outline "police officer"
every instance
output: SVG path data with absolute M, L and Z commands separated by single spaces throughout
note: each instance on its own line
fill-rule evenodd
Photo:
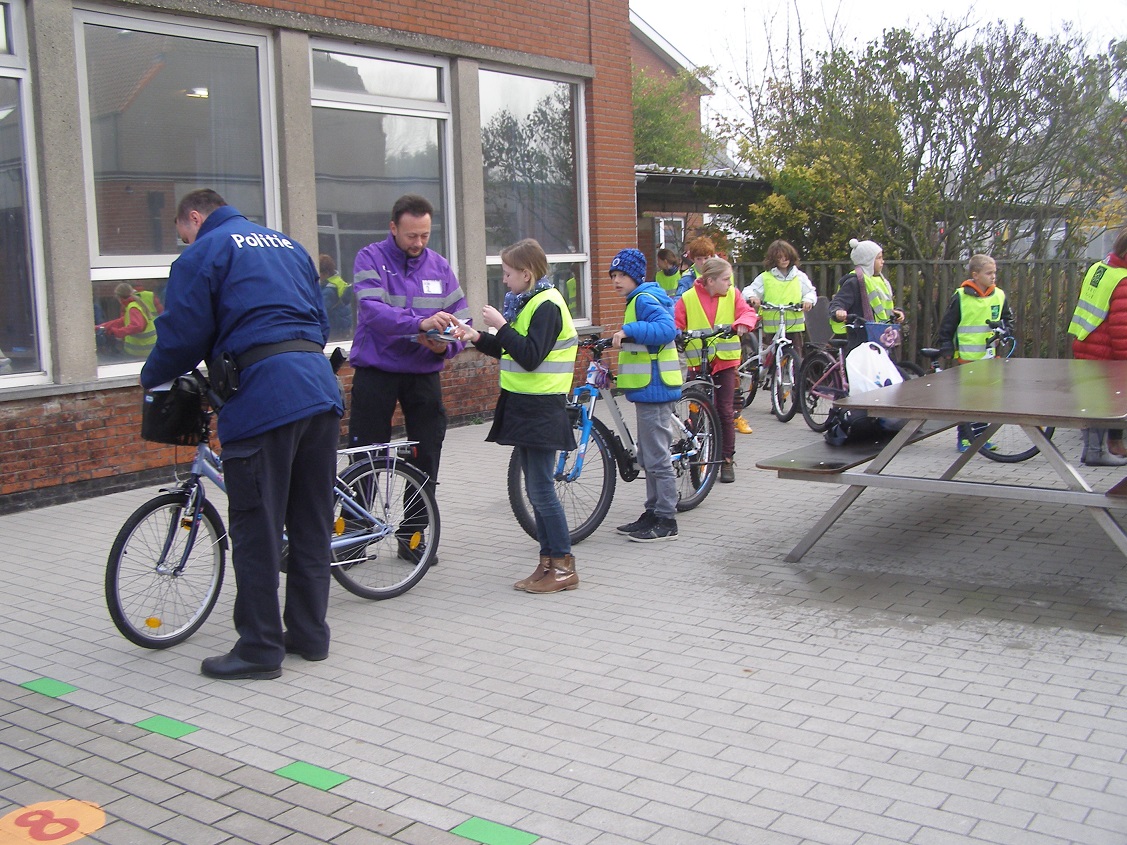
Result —
M 317 269 L 306 250 L 283 234 L 252 223 L 212 189 L 192 191 L 179 202 L 175 224 L 179 236 L 189 246 L 172 265 L 155 346 L 141 373 L 141 384 L 147 388 L 162 384 L 207 360 L 212 374 L 233 362 L 238 371 L 237 390 L 228 396 L 219 414 L 217 434 L 222 443 L 237 594 L 233 613 L 238 640 L 229 654 L 204 659 L 200 670 L 206 676 L 223 679 L 278 678 L 285 652 L 297 653 L 307 660 L 323 660 L 328 654 L 330 633 L 326 620 L 330 574 L 330 544 L 336 452 L 343 402 L 330 364 L 322 352 L 330 330 L 320 294 Z M 288 532 L 289 552 L 284 614 L 279 613 L 278 590 L 283 527 Z

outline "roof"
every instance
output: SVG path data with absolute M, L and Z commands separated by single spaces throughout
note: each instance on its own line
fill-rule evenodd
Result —
M 629 17 L 632 33 L 663 61 L 671 67 L 676 68 L 681 68 L 690 73 L 696 73 L 698 67 L 643 19 L 633 9 L 629 10 Z M 708 95 L 712 93 L 712 89 L 698 77 L 696 81 L 699 85 L 701 95 Z
M 714 212 L 716 205 L 753 202 L 770 190 L 770 184 L 758 174 L 750 171 L 738 171 L 733 168 L 693 169 L 660 166 L 653 164 L 635 165 L 638 212 Z

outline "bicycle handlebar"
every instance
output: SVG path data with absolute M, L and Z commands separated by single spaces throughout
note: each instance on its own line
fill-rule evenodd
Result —
M 678 338 L 682 340 L 707 339 L 717 336 L 726 337 L 731 337 L 737 334 L 734 326 L 727 324 L 719 324 L 709 329 L 687 330 L 679 331 Z

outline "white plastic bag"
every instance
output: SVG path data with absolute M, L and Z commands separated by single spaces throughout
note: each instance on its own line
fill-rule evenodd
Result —
M 850 394 L 858 394 L 881 387 L 901 383 L 904 379 L 884 348 L 876 343 L 868 342 L 860 345 L 851 351 L 846 358 L 846 369 Z

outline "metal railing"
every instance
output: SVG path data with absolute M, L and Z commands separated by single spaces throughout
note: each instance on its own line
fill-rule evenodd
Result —
M 1083 278 L 1092 260 L 1078 260 L 999 261 L 997 281 L 1014 313 L 1018 346 L 1014 356 L 1036 358 L 1071 358 L 1071 338 L 1067 332 Z M 956 288 L 969 277 L 965 261 L 902 262 L 890 260 L 884 264 L 884 275 L 891 283 L 895 302 L 906 314 L 906 335 L 902 358 L 917 361 L 919 348 L 934 344 L 940 321 Z M 821 295 L 832 297 L 841 278 L 854 270 L 848 261 L 838 262 L 805 262 L 801 265 Z M 761 265 L 742 264 L 737 266 L 737 284 L 750 283 L 762 270 Z

